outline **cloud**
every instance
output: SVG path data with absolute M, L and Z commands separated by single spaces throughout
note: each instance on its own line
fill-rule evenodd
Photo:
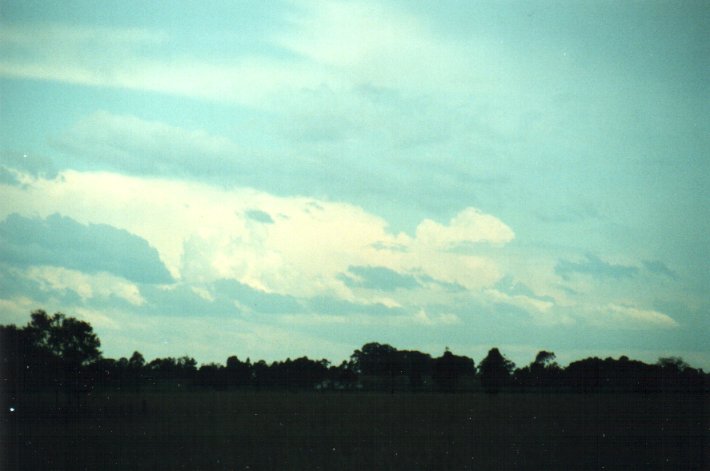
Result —
M 231 55 L 212 62 L 179 52 L 176 41 L 163 31 L 132 28 L 95 27 L 45 23 L 4 24 L 0 37 L 0 47 L 4 53 L 0 63 L 0 76 L 59 81 L 84 85 L 142 90 L 229 103 L 258 104 L 269 96 L 295 87 L 316 86 L 319 82 L 316 70 L 301 63 L 266 57 Z
M 36 300 L 26 296 L 3 296 L 0 300 L 0 312 L 2 315 L 2 324 L 14 324 L 20 326 L 25 325 L 29 321 L 28 314 L 39 307 Z
M 388 171 L 374 176 L 369 165 L 364 165 L 361 153 L 354 154 L 338 152 L 319 153 L 305 146 L 301 139 L 288 142 L 290 147 L 302 150 L 298 152 L 275 153 L 273 149 L 239 145 L 231 139 L 199 129 L 191 129 L 129 115 L 121 115 L 100 111 L 80 120 L 51 140 L 51 144 L 65 156 L 62 162 L 65 168 L 84 170 L 107 170 L 131 175 L 167 177 L 231 186 L 237 185 L 257 188 L 277 194 L 349 194 L 359 191 L 358 182 L 368 182 L 369 187 L 376 187 L 383 191 L 394 191 L 387 187 Z M 238 137 L 244 142 L 263 140 L 263 134 L 272 132 L 273 124 L 263 124 L 263 127 L 250 131 L 258 134 L 258 138 L 246 134 Z M 287 103 L 279 116 L 285 116 L 289 130 L 305 122 L 305 118 L 292 116 Z M 317 110 L 331 107 L 318 104 Z M 366 129 L 360 129 L 361 134 L 367 134 Z
M 623 327 L 634 328 L 675 328 L 679 325 L 673 318 L 659 311 L 644 309 L 626 305 L 611 304 L 605 308 L 600 312 L 600 317 L 591 322 L 595 324 L 613 328 Z
M 461 324 L 461 319 L 457 315 L 450 313 L 443 313 L 434 315 L 427 313 L 424 309 L 420 309 L 413 317 L 414 322 L 428 326 L 445 325 L 445 326 L 450 325 Z
M 118 115 L 100 111 L 77 122 L 66 132 L 54 141 L 56 146 L 70 156 L 72 165 L 94 169 L 110 169 L 140 175 L 162 175 L 200 177 L 212 177 L 235 173 L 239 170 L 239 161 L 234 157 L 240 153 L 237 146 L 228 139 L 210 134 L 202 130 L 187 130 L 160 122 L 143 120 L 132 115 Z
M 535 322 L 540 325 L 569 325 L 575 323 L 574 319 L 560 308 L 557 301 L 554 297 L 545 295 L 539 295 L 523 283 L 514 279 L 510 274 L 502 278 L 493 288 L 486 290 L 486 295 L 489 301 L 519 308 L 530 315 Z
M 346 285 L 352 288 L 360 288 L 384 291 L 393 291 L 399 289 L 413 289 L 421 286 L 414 276 L 401 274 L 393 270 L 384 267 L 362 266 L 350 266 L 347 273 L 343 274 L 340 278 Z
M 83 225 L 70 218 L 55 213 L 45 219 L 29 218 L 14 213 L 0 223 L 0 260 L 20 266 L 49 265 L 90 273 L 108 272 L 133 281 L 148 283 L 165 283 L 171 281 L 171 277 L 159 258 L 158 252 L 143 239 L 123 230 L 104 224 Z
M 495 286 L 496 289 L 509 295 L 516 296 L 523 296 L 537 299 L 541 301 L 554 302 L 554 298 L 550 296 L 541 296 L 536 294 L 533 290 L 523 283 L 514 279 L 511 275 L 509 275 L 502 278 Z
M 405 10 L 377 5 L 372 2 L 294 2 L 292 7 L 282 13 L 288 24 L 285 30 L 253 36 L 250 49 L 213 44 L 210 49 L 184 48 L 185 39 L 161 30 L 81 26 L 52 23 L 5 23 L 0 38 L 0 76 L 59 81 L 97 87 L 111 87 L 147 91 L 272 110 L 281 108 L 284 100 L 324 87 L 341 92 L 355 90 L 365 85 L 381 89 L 398 89 L 417 95 L 468 93 L 499 88 L 503 78 L 512 83 L 509 58 L 499 43 L 481 37 L 459 41 L 437 34 L 422 16 L 413 15 Z
M 340 316 L 345 315 L 349 316 L 358 315 L 382 317 L 401 315 L 405 312 L 403 308 L 394 306 L 389 306 L 379 302 L 370 303 L 349 301 L 328 296 L 317 296 L 307 300 L 306 305 L 311 313 L 323 314 L 329 316 Z
M 4 167 L 0 167 L 0 184 L 16 185 L 20 183 L 15 174 L 8 169 Z
M 358 83 L 397 82 L 421 83 L 422 74 L 440 82 L 442 74 L 432 72 L 459 64 L 467 55 L 451 53 L 451 44 L 442 44 L 417 21 L 398 12 L 378 8 L 375 16 L 372 7 L 365 4 L 329 3 L 298 5 L 299 15 L 292 18 L 290 31 L 255 39 L 264 47 L 259 55 L 234 48 L 220 58 L 210 54 L 187 54 L 178 49 L 179 40 L 163 31 L 134 28 L 94 27 L 47 23 L 4 24 L 0 37 L 0 74 L 5 76 L 60 81 L 92 86 L 115 87 L 185 96 L 213 101 L 263 106 L 277 96 L 285 96 L 299 90 L 313 90 L 324 84 L 339 90 Z M 368 27 L 369 33 L 366 41 L 361 34 L 361 27 Z M 431 66 L 422 68 L 422 54 Z M 458 76 L 451 81 L 467 83 Z
M 423 325 L 430 327 L 446 327 L 462 323 L 461 319 L 457 314 L 443 312 L 433 314 L 422 308 L 414 311 L 398 308 L 391 308 L 378 303 L 367 305 L 348 303 L 331 299 L 319 299 L 312 302 L 313 312 L 301 314 L 288 314 L 279 319 L 284 323 L 290 325 L 304 325 L 314 328 L 327 328 L 333 325 L 342 325 L 354 330 L 371 327 L 381 328 L 386 327 L 418 329 Z
M 55 178 L 57 175 L 57 171 L 51 159 L 40 154 L 4 151 L 0 153 L 0 184 L 20 185 L 29 178 Z
M 445 250 L 452 250 L 470 247 L 475 244 L 481 243 L 504 244 L 513 240 L 514 236 L 513 230 L 498 219 L 475 208 L 467 208 L 451 219 L 447 226 L 428 219 L 423 221 L 416 229 L 417 242 L 428 247 L 433 247 Z
M 652 273 L 665 276 L 676 281 L 677 277 L 677 273 L 669 268 L 669 267 L 660 260 L 650 261 L 647 260 L 642 262 L 645 269 Z
M 369 2 L 297 2 L 298 9 L 290 16 L 292 29 L 275 37 L 275 43 L 313 63 L 322 65 L 334 73 L 347 73 L 348 80 L 365 84 L 422 90 L 437 86 L 441 88 L 464 87 L 480 79 L 480 68 L 472 67 L 482 55 L 482 47 L 474 53 L 465 54 L 461 44 L 443 39 L 434 33 L 423 19 L 405 11 Z
M 248 218 L 257 222 L 265 224 L 273 224 L 274 220 L 272 219 L 271 215 L 266 212 L 259 210 L 253 209 L 255 210 L 248 210 L 245 214 Z
M 638 271 L 638 267 L 607 263 L 596 256 L 588 253 L 585 261 L 579 262 L 574 262 L 566 260 L 559 260 L 554 269 L 555 273 L 562 277 L 563 279 L 568 280 L 571 275 L 578 274 L 586 275 L 598 278 L 603 278 L 620 279 L 633 277 Z
M 258 290 L 234 280 L 220 280 L 212 284 L 215 293 L 221 297 L 225 297 L 235 302 L 238 307 L 249 313 L 282 314 L 303 312 L 304 308 L 295 297 L 291 296 L 265 292 Z
M 488 289 L 485 293 L 488 302 L 499 304 L 504 306 L 517 308 L 526 314 L 538 324 L 547 326 L 556 325 L 569 325 L 575 323 L 572 317 L 556 308 L 556 304 L 552 300 L 542 299 L 536 296 L 530 296 L 519 294 L 514 295 L 495 289 Z
M 22 214 L 37 214 L 48 219 L 44 221 L 17 215 L 9 216 L 11 226 L 28 226 L 26 231 L 44 235 L 42 256 L 35 254 L 32 263 L 40 265 L 55 265 L 81 271 L 107 271 L 139 283 L 177 281 L 210 290 L 210 284 L 220 280 L 232 280 L 259 292 L 292 297 L 299 300 L 317 297 L 329 297 L 361 305 L 380 303 L 387 306 L 408 305 L 401 295 L 389 296 L 399 288 L 420 291 L 422 284 L 435 291 L 476 291 L 494 284 L 501 278 L 495 251 L 514 236 L 512 230 L 500 220 L 475 208 L 465 208 L 447 223 L 424 220 L 413 235 L 391 231 L 384 219 L 353 204 L 303 197 L 283 197 L 247 188 L 225 188 L 176 180 L 119 175 L 102 172 L 63 171 L 56 180 L 39 179 L 24 188 L 5 187 L 0 194 Z M 83 234 L 84 254 L 61 258 L 52 251 L 50 229 L 55 233 Z M 488 246 L 484 255 L 466 253 L 481 244 Z M 361 288 L 388 293 L 376 295 L 363 293 Z M 20 237 L 15 237 L 9 247 L 18 250 Z M 101 250 L 113 250 L 99 257 L 89 254 Z M 62 239 L 65 246 L 72 246 L 76 240 Z M 141 292 L 149 304 L 151 298 L 141 286 Z M 66 218 L 55 215 L 56 210 L 66 212 Z M 28 255 L 22 254 L 14 258 L 28 260 Z M 184 296 L 199 296 L 191 291 Z
M 78 271 L 55 266 L 32 266 L 27 269 L 23 276 L 38 283 L 40 290 L 51 292 L 73 291 L 84 301 L 96 298 L 108 299 L 114 297 L 124 300 L 134 306 L 142 306 L 146 301 L 141 294 L 139 288 L 136 284 L 128 282 L 123 278 L 114 276 L 105 272 L 88 274 Z
M 194 317 L 203 318 L 207 317 L 226 318 L 237 316 L 243 311 L 231 301 L 223 297 L 213 296 L 209 289 L 205 290 L 203 286 L 179 282 L 168 285 L 147 285 L 142 287 L 141 291 L 146 302 L 138 312 L 147 317 L 162 316 L 174 318 Z

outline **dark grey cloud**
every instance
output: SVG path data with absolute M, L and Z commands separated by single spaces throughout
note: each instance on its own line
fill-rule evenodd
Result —
M 273 224 L 274 221 L 270 214 L 260 210 L 254 209 L 255 210 L 250 210 L 245 213 L 246 217 L 250 219 L 261 223 L 268 224 Z
M 554 298 L 550 296 L 538 295 L 528 286 L 516 280 L 511 276 L 504 276 L 495 286 L 498 290 L 512 296 L 522 296 L 547 302 L 555 302 Z
M 643 265 L 645 269 L 652 273 L 665 276 L 672 279 L 677 279 L 677 274 L 661 261 L 657 260 L 652 261 L 643 261 Z
M 52 298 L 56 299 L 58 293 L 43 289 L 37 281 L 24 277 L 18 268 L 6 264 L 0 263 L 0 299 L 9 299 L 17 297 L 26 297 L 42 303 L 47 302 Z
M 159 122 L 147 121 L 132 116 L 116 115 L 105 112 L 98 112 L 78 122 L 62 135 L 53 138 L 51 142 L 54 147 L 67 155 L 68 159 L 63 163 L 65 167 L 94 170 L 111 170 L 137 175 L 164 175 L 222 181 L 229 180 L 246 170 L 244 159 L 237 158 L 244 153 L 231 140 L 199 130 L 185 130 Z
M 234 280 L 220 280 L 212 284 L 215 294 L 220 298 L 224 298 L 234 301 L 256 313 L 273 314 L 279 314 L 303 312 L 303 308 L 297 299 L 291 296 L 265 292 L 258 290 Z
M 393 307 L 389 307 L 381 303 L 369 304 L 361 304 L 329 297 L 315 297 L 307 300 L 305 304 L 311 312 L 327 315 L 371 314 L 372 315 L 385 315 L 402 314 L 406 312 L 403 308 Z
M 157 251 L 145 240 L 124 230 L 102 224 L 83 225 L 70 218 L 54 214 L 45 219 L 29 218 L 13 213 L 0 223 L 0 261 L 22 266 L 37 265 L 53 265 L 90 273 L 105 271 L 125 278 L 132 281 L 144 283 L 167 283 L 172 281 L 172 277 L 160 259 Z
M 0 166 L 0 184 L 17 185 L 21 184 L 16 177 L 10 170 L 5 167 Z
M 565 260 L 560 260 L 555 267 L 555 273 L 567 280 L 572 275 L 578 274 L 591 276 L 597 278 L 606 278 L 619 279 L 632 277 L 638 272 L 638 268 L 634 266 L 619 265 L 606 262 L 594 255 L 590 254 L 586 254 L 586 260 L 580 262 L 576 262 Z
M 424 284 L 431 284 L 450 292 L 463 292 L 467 290 L 463 285 L 453 282 L 449 282 L 436 279 L 428 275 L 422 273 L 417 275 L 417 279 Z
M 448 159 L 444 162 L 432 161 L 429 155 L 394 159 L 376 139 L 364 138 L 345 153 L 340 147 L 342 143 L 324 146 L 276 136 L 269 147 L 240 146 L 236 141 L 204 131 L 181 128 L 132 116 L 98 112 L 82 120 L 51 140 L 51 144 L 64 156 L 55 160 L 59 169 L 108 170 L 137 176 L 165 176 L 197 180 L 225 186 L 246 186 L 270 192 L 276 195 L 331 196 L 350 201 L 393 221 L 407 219 L 407 226 L 416 225 L 424 215 L 461 207 L 461 201 L 476 201 L 474 192 L 482 186 L 489 188 L 497 181 L 478 174 L 478 169 L 458 159 Z M 412 132 L 418 135 L 432 123 L 412 125 Z M 251 131 L 263 134 L 263 129 Z
M 209 316 L 230 316 L 246 314 L 271 315 L 315 313 L 326 315 L 347 315 L 351 314 L 384 315 L 401 314 L 405 311 L 400 308 L 391 308 L 379 303 L 371 304 L 360 304 L 325 296 L 303 299 L 276 293 L 269 293 L 256 289 L 232 279 L 222 279 L 201 286 L 210 297 L 202 296 L 189 285 L 177 284 L 168 289 L 164 289 L 154 286 L 142 286 L 141 293 L 148 302 L 138 309 L 143 313 L 180 316 L 202 315 Z
M 141 313 L 155 315 L 180 317 L 205 316 L 226 316 L 238 314 L 239 310 L 234 304 L 223 298 L 207 299 L 201 296 L 187 284 L 178 283 L 166 289 L 152 285 L 142 287 L 141 293 L 147 302 L 139 308 Z
M 414 276 L 401 274 L 393 270 L 384 267 L 362 266 L 350 266 L 347 273 L 340 276 L 340 278 L 348 287 L 371 289 L 381 291 L 393 291 L 400 288 L 407 289 L 417 288 L 421 285 Z
M 54 178 L 57 176 L 57 171 L 51 159 L 40 154 L 13 152 L 0 152 L 0 183 L 19 185 L 20 182 L 13 171 L 27 174 L 33 177 Z

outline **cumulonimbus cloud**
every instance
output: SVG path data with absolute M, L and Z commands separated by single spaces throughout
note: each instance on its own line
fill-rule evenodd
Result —
M 453 253 L 451 249 L 459 245 L 486 243 L 503 244 L 513 237 L 513 231 L 498 219 L 475 208 L 466 208 L 446 224 L 428 220 L 422 223 L 414 236 L 390 232 L 385 220 L 355 205 L 301 197 L 280 197 L 246 188 L 225 189 L 175 180 L 133 177 L 102 172 L 65 171 L 56 179 L 38 179 L 26 188 L 4 187 L 3 192 L 9 200 L 21 202 L 17 209 L 23 214 L 45 214 L 48 222 L 72 221 L 70 227 L 99 228 L 111 226 L 139 237 L 156 250 L 154 259 L 165 263 L 173 277 L 185 281 L 204 283 L 220 279 L 232 279 L 263 291 L 304 297 L 330 295 L 353 301 L 353 293 L 341 277 L 351 267 L 380 267 L 388 273 L 399 273 L 402 277 L 421 276 L 474 289 L 496 281 L 500 276 L 494 260 L 488 256 Z M 40 224 L 17 214 L 11 217 L 21 222 Z M 68 214 L 64 219 L 51 215 L 60 209 Z M 119 274 L 130 279 L 133 275 L 119 270 Z M 78 266 L 64 264 L 67 268 L 82 269 Z M 263 214 L 268 214 L 270 219 L 266 225 Z M 389 247 L 402 247 L 394 251 Z

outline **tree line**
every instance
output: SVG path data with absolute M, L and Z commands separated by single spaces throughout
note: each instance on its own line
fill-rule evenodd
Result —
M 617 359 L 585 358 L 563 367 L 557 364 L 554 352 L 540 351 L 530 364 L 518 368 L 496 348 L 492 348 L 477 366 L 472 358 L 454 354 L 447 348 L 439 358 L 413 350 L 400 350 L 390 345 L 371 342 L 354 351 L 348 360 L 334 366 L 326 359 L 316 360 L 305 357 L 272 362 L 243 360 L 231 355 L 224 364 L 212 363 L 200 365 L 191 357 L 145 359 L 141 353 L 135 352 L 128 358 L 104 358 L 100 350 L 100 340 L 89 323 L 58 313 L 50 316 L 42 309 L 31 313 L 30 321 L 23 328 L 12 325 L 0 326 L 0 389 L 13 394 L 29 391 L 64 391 L 69 394 L 102 389 L 124 390 L 212 388 L 222 390 L 317 390 L 410 392 L 507 391 L 630 392 L 707 392 L 710 375 L 690 366 L 678 357 L 660 358 L 656 364 L 648 364 L 622 356 Z

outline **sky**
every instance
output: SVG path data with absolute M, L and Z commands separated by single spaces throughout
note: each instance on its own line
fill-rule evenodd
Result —
M 710 9 L 706 2 L 526 1 L 179 1 L 4 1 L 0 7 L 0 323 L 24 325 L 35 308 L 88 320 L 101 339 L 103 355 L 115 358 L 140 351 L 148 358 L 189 355 L 201 362 L 224 362 L 229 355 L 270 361 L 304 356 L 339 362 L 371 340 L 438 356 L 447 347 L 478 362 L 495 346 L 520 366 L 530 363 L 538 350 L 554 351 L 561 364 L 590 356 L 628 356 L 649 362 L 678 355 L 694 366 L 710 370 L 710 195 L 710 89 Z

